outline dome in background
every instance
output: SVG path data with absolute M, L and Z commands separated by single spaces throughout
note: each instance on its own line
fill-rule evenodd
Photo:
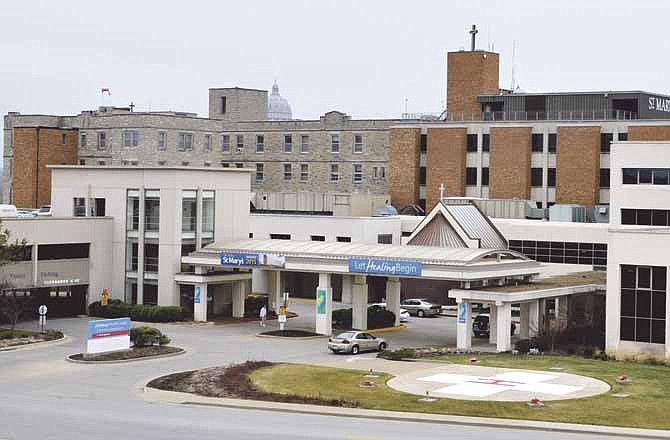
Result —
M 386 205 L 384 206 L 376 209 L 374 216 L 376 217 L 385 216 L 393 216 L 398 215 L 398 211 L 391 205 Z
M 268 120 L 292 120 L 292 114 L 291 107 L 287 99 L 283 97 L 279 94 L 279 87 L 276 81 L 275 81 L 272 88 L 272 92 L 268 100 Z

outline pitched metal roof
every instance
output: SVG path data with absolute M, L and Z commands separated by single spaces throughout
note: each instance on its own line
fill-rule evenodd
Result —
M 407 243 L 408 245 L 425 246 L 431 246 L 453 248 L 466 248 L 468 247 L 451 225 L 447 221 L 443 215 L 436 215 Z
M 479 239 L 481 248 L 496 249 L 507 249 L 508 245 L 507 241 L 504 237 L 488 218 L 477 206 L 471 203 L 464 204 L 462 203 L 447 203 L 443 201 L 443 205 L 459 224 L 470 238 Z

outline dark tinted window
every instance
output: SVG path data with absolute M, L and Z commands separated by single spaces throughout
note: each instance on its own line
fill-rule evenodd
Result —
M 609 188 L 610 186 L 610 169 L 608 168 L 601 168 L 600 171 L 600 175 L 599 184 L 600 188 Z
M 655 226 L 668 226 L 668 211 L 664 210 L 653 210 L 652 213 L 652 225 Z
M 623 184 L 637 184 L 637 169 L 635 168 L 625 168 L 622 170 L 623 174 Z
M 286 240 L 290 240 L 291 238 L 290 234 L 270 234 L 270 238 L 273 239 Z
M 421 134 L 420 137 L 420 151 L 423 152 L 427 152 L 427 135 L 425 134 Z
M 609 153 L 610 151 L 610 145 L 613 139 L 613 134 L 611 133 L 601 133 L 601 144 L 600 148 L 602 153 Z
M 467 167 L 466 170 L 466 185 L 477 185 L 477 168 L 471 167 Z
M 628 133 L 619 133 L 618 136 L 618 140 L 621 141 L 627 141 L 628 139 Z
M 636 210 L 632 209 L 621 209 L 621 224 L 624 225 L 633 225 L 637 224 L 636 215 Z
M 543 183 L 542 181 L 543 179 L 543 169 L 541 168 L 531 168 L 531 186 L 536 187 L 541 187 Z
M 419 170 L 419 184 L 421 185 L 425 185 L 426 183 L 426 167 L 420 167 Z
M 556 153 L 557 151 L 557 137 L 556 133 L 550 133 L 548 136 L 548 149 L 549 153 Z
M 351 242 L 351 237 L 339 236 L 337 238 L 336 236 L 336 241 L 339 242 Z
M 467 137 L 467 151 L 470 152 L 476 152 L 477 150 L 477 135 L 475 134 L 468 134 Z
M 488 134 L 483 134 L 482 141 L 482 151 L 486 152 L 490 151 L 490 135 Z
M 640 168 L 638 171 L 638 183 L 641 184 L 651 184 L 652 182 L 652 170 L 648 168 Z
M 543 152 L 543 134 L 532 134 L 532 152 Z
M 325 236 L 319 235 L 311 235 L 311 241 L 325 241 Z
M 481 183 L 482 186 L 488 186 L 489 184 L 489 169 L 487 166 L 486 168 L 482 168 L 482 172 Z
M 637 225 L 642 225 L 651 226 L 652 224 L 652 210 L 644 209 L 640 209 L 642 210 L 637 210 Z
M 556 168 L 548 168 L 548 179 L 547 183 L 548 187 L 555 187 L 556 185 Z
M 661 168 L 654 168 L 652 174 L 653 172 L 653 184 L 658 185 L 668 185 L 670 182 L 670 170 Z
M 50 260 L 73 259 L 89 258 L 89 243 L 78 243 L 76 244 L 62 244 L 40 245 L 38 247 L 38 260 Z
M 378 234 L 378 244 L 392 244 L 392 234 Z

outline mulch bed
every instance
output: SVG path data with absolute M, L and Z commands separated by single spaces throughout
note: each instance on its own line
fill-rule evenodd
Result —
M 0 348 L 4 348 L 20 346 L 35 343 L 55 340 L 63 338 L 63 332 L 50 330 L 44 333 L 34 332 L 21 330 L 17 330 L 15 338 L 9 338 L 8 336 L 9 330 L 0 329 L 3 333 L 0 339 Z
M 252 322 L 259 322 L 260 318 L 257 316 L 246 316 L 241 318 L 236 318 L 230 317 L 220 318 L 214 317 L 210 318 L 210 321 L 214 322 L 215 325 L 227 324 L 231 323 Z M 287 312 L 287 319 L 294 318 L 300 316 L 296 313 L 292 312 Z M 278 320 L 277 315 L 272 314 L 267 317 L 266 321 L 274 321 Z
M 341 407 L 359 407 L 358 402 L 336 399 L 324 399 L 317 396 L 312 397 L 264 392 L 256 388 L 249 378 L 249 374 L 258 369 L 275 365 L 271 362 L 261 361 L 248 361 L 241 364 L 236 364 L 225 367 L 216 367 L 178 373 L 158 378 L 149 382 L 146 386 L 162 390 L 190 393 L 208 397 L 233 398 L 291 403 L 308 404 Z
M 300 330 L 295 330 L 276 330 L 268 331 L 260 333 L 260 335 L 272 336 L 279 337 L 289 337 L 287 338 L 296 337 L 303 337 L 324 336 L 310 331 Z
M 129 350 L 102 354 L 92 357 L 84 358 L 84 355 L 81 353 L 70 356 L 71 359 L 76 360 L 80 360 L 93 362 L 104 361 L 118 361 L 135 359 L 151 357 L 182 352 L 181 348 L 169 346 L 149 346 L 145 347 L 133 347 Z

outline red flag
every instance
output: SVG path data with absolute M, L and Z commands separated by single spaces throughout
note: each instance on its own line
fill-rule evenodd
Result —
M 106 93 L 110 96 L 111 96 L 111 92 L 109 88 L 103 88 L 102 87 L 101 92 L 103 95 Z

